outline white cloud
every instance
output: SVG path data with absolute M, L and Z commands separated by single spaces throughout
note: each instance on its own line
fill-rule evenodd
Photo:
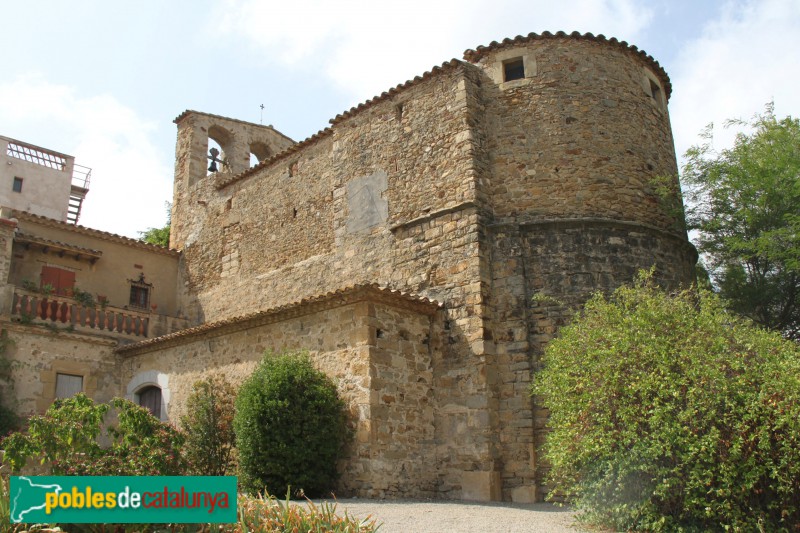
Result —
M 652 12 L 631 0 L 576 0 L 558 3 L 547 0 L 498 0 L 491 3 L 475 0 L 407 0 L 400 2 L 353 0 L 300 0 L 290 3 L 265 2 L 258 0 L 227 0 L 213 17 L 218 23 L 219 37 L 224 40 L 240 36 L 266 58 L 294 68 L 306 68 L 313 72 L 320 67 L 335 86 L 353 97 L 355 102 L 363 101 L 454 57 L 460 58 L 464 49 L 534 31 L 590 31 L 633 41 L 652 18 Z
M 17 136 L 21 140 L 75 156 L 77 164 L 92 168 L 91 183 L 79 224 L 136 238 L 139 232 L 150 226 L 159 226 L 166 221 L 164 202 L 172 197 L 172 168 L 170 163 L 159 160 L 159 152 L 149 139 L 156 127 L 138 116 L 135 112 L 108 95 L 78 96 L 73 88 L 49 82 L 40 74 L 30 74 L 0 85 L 0 116 L 4 117 L 3 134 Z
M 800 47 L 798 43 L 800 36 L 800 3 L 795 0 L 754 0 L 745 2 L 730 2 L 726 4 L 721 17 L 706 26 L 701 37 L 689 43 L 681 50 L 673 78 L 674 91 L 670 106 L 678 156 L 682 155 L 688 147 L 699 142 L 698 133 L 710 122 L 715 123 L 715 146 L 719 148 L 731 146 L 734 131 L 726 131 L 721 127 L 727 118 L 749 118 L 756 113 L 763 111 L 765 104 L 774 99 L 777 116 L 800 115 L 800 98 L 796 89 L 800 84 Z

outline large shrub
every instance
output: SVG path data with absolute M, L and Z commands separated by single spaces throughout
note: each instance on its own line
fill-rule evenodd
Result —
M 345 405 L 338 395 L 335 384 L 323 373 L 315 369 L 307 355 L 296 353 L 277 355 L 268 353 L 252 375 L 243 383 L 236 401 L 235 427 L 242 487 L 246 490 L 254 493 L 266 491 L 272 494 L 286 494 L 290 487 L 296 493 L 301 490 L 308 496 L 318 496 L 332 489 L 337 477 L 336 464 L 341 455 L 348 433 Z
M 30 417 L 26 431 L 10 434 L 2 443 L 5 453 L 4 459 L 16 473 L 31 459 L 37 459 L 44 464 L 52 475 L 183 475 L 188 465 L 181 452 L 184 442 L 184 435 L 173 427 L 158 420 L 146 409 L 127 400 L 116 398 L 108 404 L 97 404 L 81 392 L 74 397 L 55 401 L 44 416 Z M 116 425 L 106 425 L 104 421 L 111 415 L 116 415 Z M 110 446 L 100 445 L 103 440 L 110 441 Z
M 622 530 L 709 531 L 728 529 L 744 531 L 794 530 L 800 527 L 800 353 L 798 345 L 732 317 L 712 295 L 687 292 L 668 296 L 642 279 L 633 287 L 619 288 L 609 300 L 599 295 L 590 300 L 581 316 L 546 348 L 543 371 L 536 376 L 533 390 L 551 411 L 545 454 L 551 466 L 549 477 L 551 494 L 565 497 L 587 511 L 587 518 Z
M 236 392 L 232 385 L 221 375 L 214 375 L 202 381 L 196 382 L 187 401 L 187 414 L 181 418 L 181 425 L 186 434 L 186 454 L 192 466 L 192 470 L 196 475 L 221 476 L 232 472 L 234 468 L 234 453 L 235 439 L 233 425 Z

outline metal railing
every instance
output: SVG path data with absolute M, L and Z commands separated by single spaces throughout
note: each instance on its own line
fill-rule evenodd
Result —
M 73 164 L 73 168 L 72 185 L 78 187 L 85 189 L 89 188 L 90 179 L 92 170 L 91 168 L 76 164 Z

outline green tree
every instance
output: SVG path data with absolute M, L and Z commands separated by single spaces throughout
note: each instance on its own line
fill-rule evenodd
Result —
M 216 375 L 195 383 L 187 402 L 187 414 L 181 418 L 181 425 L 187 436 L 186 445 L 186 455 L 196 475 L 217 476 L 231 474 L 235 466 L 234 461 L 235 436 L 233 426 L 236 391 L 223 375 Z
M 585 511 L 586 518 L 620 530 L 681 531 L 790 531 L 800 526 L 800 347 L 773 331 L 762 329 L 729 313 L 712 292 L 684 292 L 667 296 L 645 276 L 633 287 L 621 287 L 608 299 L 599 294 L 591 298 L 580 316 L 549 344 L 543 357 L 544 369 L 535 376 L 533 391 L 551 412 L 544 456 L 551 465 L 548 482 L 553 496 L 563 496 Z
M 181 452 L 185 438 L 182 433 L 155 418 L 148 410 L 127 400 L 115 398 L 108 404 L 97 404 L 82 392 L 72 398 L 56 400 L 43 416 L 31 416 L 26 431 L 13 433 L 1 442 L 5 451 L 4 460 L 16 473 L 31 459 L 37 459 L 43 464 L 47 464 L 51 475 L 184 475 L 188 466 Z M 110 413 L 116 414 L 116 426 L 108 425 L 104 422 Z
M 141 241 L 146 243 L 165 247 L 169 247 L 171 223 L 171 203 L 166 201 L 167 221 L 166 225 L 160 228 L 151 227 L 144 231 L 139 231 Z
M 697 230 L 699 250 L 703 253 L 714 284 L 733 309 L 765 326 L 782 331 L 788 337 L 800 341 L 800 120 L 789 117 L 779 120 L 774 115 L 772 105 L 768 105 L 764 113 L 756 116 L 750 124 L 740 121 L 727 121 L 726 126 L 751 126 L 752 133 L 738 133 L 732 148 L 718 152 L 712 148 L 713 131 L 710 125 L 703 134 L 705 142 L 688 150 L 683 171 L 687 200 L 687 219 L 690 229 Z
M 306 353 L 292 353 L 277 355 L 268 353 L 251 376 L 243 383 L 236 401 L 235 428 L 242 488 L 253 493 L 286 494 L 290 487 L 296 495 L 300 491 L 311 497 L 322 495 L 331 490 L 338 476 L 337 463 L 349 434 L 345 404 L 339 397 L 335 384 L 322 372 L 314 368 Z

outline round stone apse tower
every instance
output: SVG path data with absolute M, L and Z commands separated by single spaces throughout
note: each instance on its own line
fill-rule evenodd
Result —
M 466 51 L 463 58 L 481 69 L 476 83 L 481 112 L 475 115 L 482 154 L 479 168 L 488 210 L 485 237 L 491 268 L 490 292 L 491 332 L 495 353 L 500 467 L 504 497 L 516 500 L 541 499 L 546 465 L 536 458 L 546 432 L 547 411 L 520 398 L 520 391 L 529 384 L 545 344 L 568 319 L 572 310 L 585 302 L 594 291 L 608 292 L 633 280 L 638 270 L 654 267 L 656 279 L 667 287 L 688 286 L 693 282 L 697 252 L 689 242 L 684 224 L 675 152 L 667 105 L 671 90 L 670 78 L 655 60 L 628 43 L 589 34 L 544 33 L 510 39 Z M 531 409 L 531 427 L 519 428 L 519 419 Z

